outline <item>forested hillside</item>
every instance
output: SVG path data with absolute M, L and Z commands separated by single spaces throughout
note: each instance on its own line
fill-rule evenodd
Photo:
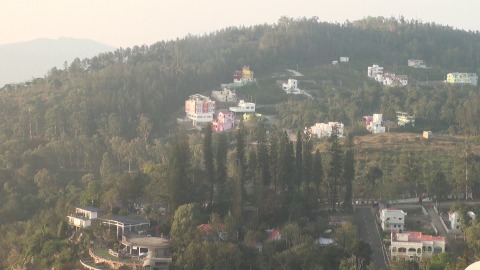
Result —
M 260 208 L 260 213 L 244 233 L 226 245 L 239 262 L 232 269 L 271 269 L 276 266 L 297 264 L 306 253 L 311 260 L 301 269 L 311 269 L 322 264 L 328 269 L 338 269 L 341 261 L 361 255 L 359 245 L 324 251 L 320 257 L 311 253 L 312 238 L 325 227 L 311 227 L 300 219 L 333 197 L 330 179 L 335 178 L 337 202 L 352 200 L 352 188 L 372 196 L 383 193 L 378 188 L 389 183 L 400 190 L 390 190 L 386 195 L 412 191 L 411 183 L 419 193 L 447 195 L 445 189 L 434 191 L 431 184 L 422 181 L 433 174 L 440 184 L 448 183 L 455 191 L 464 187 L 461 163 L 469 165 L 471 178 L 467 184 L 472 188 L 478 186 L 479 158 L 473 147 L 480 129 L 480 97 L 477 87 L 451 87 L 408 86 L 404 88 L 385 88 L 366 79 L 366 66 L 378 63 L 393 71 L 407 73 L 418 81 L 443 80 L 446 73 L 458 71 L 477 72 L 480 61 L 480 34 L 429 23 L 399 19 L 372 18 L 340 24 L 323 23 L 316 18 L 293 19 L 283 17 L 276 24 L 228 28 L 202 36 L 189 36 L 173 41 L 162 41 L 152 45 L 120 49 L 88 59 L 77 59 L 61 69 L 52 68 L 46 76 L 27 83 L 7 85 L 0 92 L 0 227 L 0 268 L 20 266 L 30 269 L 65 269 L 75 265 L 88 243 L 75 245 L 66 241 L 65 215 L 76 205 L 93 205 L 114 212 L 129 213 L 134 203 L 158 203 L 169 207 L 168 220 L 157 213 L 150 213 L 150 218 L 168 234 L 176 206 L 195 202 L 202 206 L 219 200 L 221 208 L 203 214 L 218 213 L 223 219 L 231 216 L 239 223 L 243 205 L 254 205 Z M 306 126 L 325 121 L 344 121 L 350 134 L 364 135 L 361 116 L 382 113 L 387 120 L 394 120 L 396 110 L 404 110 L 416 115 L 417 126 L 407 131 L 417 132 L 427 128 L 439 133 L 468 137 L 464 143 L 442 152 L 442 156 L 430 159 L 422 153 L 399 148 L 386 158 L 379 151 L 369 156 L 354 146 L 355 140 L 344 142 L 333 150 L 331 142 L 309 140 L 299 133 L 296 145 L 289 142 L 282 128 L 301 130 Z M 185 98 L 194 93 L 206 93 L 232 80 L 232 72 L 248 64 L 258 79 L 257 84 L 238 91 L 239 95 L 256 99 L 260 103 L 277 103 L 273 110 L 279 120 L 277 126 L 267 126 L 249 121 L 238 132 L 215 136 L 208 142 L 204 131 L 188 133 L 174 124 L 176 117 L 182 115 Z M 291 98 L 276 89 L 274 75 L 296 67 L 310 80 L 327 83 L 315 85 L 315 100 Z M 250 234 L 252 247 L 261 229 L 284 225 L 292 231 L 303 229 L 297 240 L 273 247 L 270 254 L 259 255 L 250 248 L 235 246 Z M 357 165 L 356 172 L 350 172 L 349 181 L 366 181 L 348 186 L 348 181 L 338 181 L 332 173 L 338 166 L 330 154 L 343 153 L 351 165 L 341 169 L 347 171 Z M 433 69 L 417 71 L 406 67 L 407 59 L 422 58 Z M 178 267 L 186 265 L 203 246 L 196 242 L 183 257 L 178 257 Z M 332 67 L 329 63 L 341 56 L 350 56 L 349 65 Z M 433 172 L 412 183 L 407 182 L 428 166 Z M 465 155 L 463 151 L 470 153 L 466 159 L 452 165 L 457 156 Z M 216 161 L 206 161 L 210 149 Z M 379 170 L 385 177 L 379 186 L 376 182 L 380 177 Z M 395 172 L 392 163 L 400 164 Z

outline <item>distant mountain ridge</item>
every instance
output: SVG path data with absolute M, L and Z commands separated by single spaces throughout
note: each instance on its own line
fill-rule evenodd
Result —
M 76 58 L 90 58 L 100 53 L 114 50 L 117 48 L 92 40 L 60 37 L 62 38 L 52 39 L 42 38 L 29 41 L 0 45 L 0 87 L 9 83 L 16 83 L 26 81 L 36 77 L 44 77 L 49 70 L 54 67 L 61 68 L 66 61 L 69 63 Z

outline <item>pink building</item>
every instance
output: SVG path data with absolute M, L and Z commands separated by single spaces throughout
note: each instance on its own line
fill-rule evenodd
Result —
M 221 132 L 229 130 L 233 128 L 234 122 L 234 116 L 232 112 L 219 112 L 217 118 L 217 119 L 212 121 L 212 130 L 215 132 Z
M 199 94 L 195 94 L 190 96 L 185 102 L 185 109 L 186 117 L 192 120 L 194 125 L 200 125 L 208 123 L 213 120 L 213 115 L 215 111 L 215 101 L 210 100 L 210 98 Z

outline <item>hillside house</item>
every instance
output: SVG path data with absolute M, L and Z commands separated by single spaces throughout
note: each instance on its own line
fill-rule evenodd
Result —
M 185 102 L 185 112 L 187 118 L 193 121 L 193 125 L 203 125 L 212 122 L 215 109 L 215 101 L 213 101 L 209 98 L 205 96 L 199 94 L 195 94 L 190 96 Z
M 237 106 L 235 107 L 229 107 L 229 109 L 231 112 L 240 113 L 251 113 L 255 112 L 255 103 L 247 102 L 243 101 L 245 100 L 240 100 Z
M 363 119 L 365 120 L 366 128 L 368 131 L 374 134 L 383 133 L 385 133 L 385 127 L 383 124 L 383 115 L 381 114 L 373 114 L 373 116 L 364 116 Z
M 88 206 L 83 206 L 79 207 L 75 207 L 75 214 L 67 216 L 69 225 L 74 227 L 77 229 L 90 227 L 92 224 L 92 220 L 97 219 L 100 215 L 103 210 L 94 207 Z
M 212 130 L 215 132 L 221 132 L 229 130 L 233 128 L 234 124 L 234 116 L 232 112 L 219 112 L 216 119 L 212 121 Z
M 121 238 L 125 233 L 139 231 L 148 228 L 150 225 L 150 221 L 142 217 L 134 215 L 125 216 L 121 216 L 113 215 L 114 216 L 99 218 L 102 224 L 108 227 L 116 227 L 117 233 L 117 239 L 121 239 Z
M 172 261 L 170 250 L 170 241 L 162 237 L 148 237 L 139 235 L 131 234 L 133 235 L 128 234 L 123 236 L 122 237 L 120 248 L 127 254 L 133 257 L 137 256 L 143 259 L 142 269 L 150 269 L 167 270 L 169 269 L 169 265 Z
M 398 111 L 396 112 L 397 118 L 397 122 L 398 126 L 402 126 L 411 125 L 413 128 L 415 124 L 415 117 L 408 114 L 407 112 Z
M 312 135 L 314 135 L 318 138 L 331 137 L 334 127 L 338 128 L 337 129 L 337 133 L 338 137 L 343 137 L 344 135 L 344 125 L 343 123 L 335 122 L 330 122 L 326 123 L 317 123 L 313 126 L 309 127 L 305 132 L 307 132 Z
M 341 63 L 348 63 L 349 61 L 349 57 L 341 57 L 339 58 Z
M 448 73 L 447 76 L 447 83 L 454 84 L 466 84 L 470 85 L 477 86 L 478 81 L 478 77 L 476 73 L 460 73 L 457 72 L 453 73 Z
M 426 68 L 426 64 L 425 64 L 424 60 L 418 59 L 409 59 L 407 63 L 409 67 L 416 68 Z
M 392 87 L 397 86 L 402 87 L 407 85 L 408 83 L 408 76 L 406 75 L 398 75 L 391 73 L 385 73 L 383 78 L 383 82 L 382 83 L 386 86 L 390 86 Z
M 405 216 L 408 214 L 402 210 L 397 209 L 393 208 L 386 208 L 381 210 L 380 211 L 380 220 L 383 231 L 403 231 L 405 223 Z
M 237 102 L 237 98 L 235 90 L 230 89 L 225 87 L 223 90 L 219 91 L 212 91 L 212 98 L 220 102 Z
M 401 259 L 406 260 L 419 260 L 425 258 L 429 258 L 436 254 L 445 252 L 445 237 L 439 237 L 428 235 L 424 235 L 420 232 L 392 232 L 391 236 L 390 255 L 392 260 L 397 260 Z
M 383 83 L 384 77 L 383 79 L 384 72 L 384 68 L 376 64 L 372 65 L 374 66 L 369 66 L 367 72 L 367 76 L 372 79 L 378 82 Z
M 282 86 L 283 90 L 288 94 L 300 94 L 300 90 L 298 87 L 298 81 L 295 79 L 288 79 L 287 83 L 283 83 Z
M 461 230 L 462 226 L 462 221 L 460 218 L 460 214 L 458 211 L 452 212 L 454 211 L 449 211 L 448 214 L 448 216 L 450 224 L 449 229 L 455 232 L 457 232 Z M 476 216 L 472 211 L 468 211 L 467 214 L 473 221 L 476 217 Z

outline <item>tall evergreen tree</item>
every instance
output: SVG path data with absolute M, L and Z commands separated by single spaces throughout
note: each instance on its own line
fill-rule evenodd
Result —
M 303 170 L 302 168 L 303 173 L 302 173 L 304 185 L 307 191 L 307 193 L 310 189 L 310 184 L 312 180 L 312 164 L 313 160 L 312 153 L 313 145 L 311 140 L 307 134 L 304 134 L 303 138 L 302 136 L 303 142 L 303 148 L 302 153 L 303 157 L 302 160 Z
M 320 197 L 320 186 L 324 179 L 324 173 L 322 157 L 320 151 L 317 149 L 314 155 L 312 163 L 312 179 L 315 185 L 315 186 L 317 201 Z
M 354 163 L 355 165 L 353 146 L 354 148 L 354 139 L 353 135 L 349 134 L 347 138 L 346 149 L 345 154 L 344 167 L 343 178 L 345 186 L 344 203 L 344 208 L 349 209 L 352 207 L 352 190 L 355 173 L 355 168 Z
M 274 131 L 270 133 L 269 140 L 269 149 L 270 165 L 271 175 L 273 179 L 273 183 L 275 194 L 277 191 L 277 185 L 279 172 L 278 167 L 279 169 L 278 160 L 279 153 L 278 148 L 279 146 L 278 131 L 274 130 Z
M 328 173 L 329 181 L 329 198 L 332 211 L 335 211 L 339 200 L 339 193 L 340 183 L 343 170 L 342 149 L 341 145 L 339 141 L 338 132 L 338 127 L 334 125 L 332 128 L 332 133 L 329 139 L 330 145 L 329 151 L 330 155 L 329 169 Z
M 264 126 L 263 122 L 259 122 L 259 125 L 257 131 L 257 154 L 258 164 L 260 172 L 261 182 L 262 186 L 268 187 L 271 181 L 270 166 L 270 157 L 267 145 L 266 139 L 266 135 Z
M 210 122 L 204 129 L 203 152 L 203 158 L 204 166 L 208 180 L 207 182 L 210 184 L 209 197 L 210 205 L 213 205 L 214 197 L 215 178 L 213 149 L 212 148 L 212 128 Z
M 226 133 L 220 133 L 218 137 L 215 159 L 216 163 L 216 173 L 215 178 L 218 190 L 219 198 L 220 201 L 226 201 L 225 195 L 227 178 L 227 168 L 226 161 L 227 163 L 228 146 Z
M 178 129 L 172 141 L 172 158 L 170 161 L 169 167 L 170 171 L 168 176 L 169 178 L 169 184 L 171 192 L 171 204 L 175 209 L 180 205 L 187 203 L 192 200 L 192 195 L 190 192 L 192 189 L 191 182 L 189 177 L 190 163 L 190 151 L 188 137 L 184 129 Z
M 299 189 L 302 183 L 303 167 L 303 156 L 302 152 L 303 148 L 302 143 L 302 134 L 300 130 L 297 133 L 295 149 L 295 170 L 296 176 L 295 181 L 295 185 L 294 185 L 296 189 Z

